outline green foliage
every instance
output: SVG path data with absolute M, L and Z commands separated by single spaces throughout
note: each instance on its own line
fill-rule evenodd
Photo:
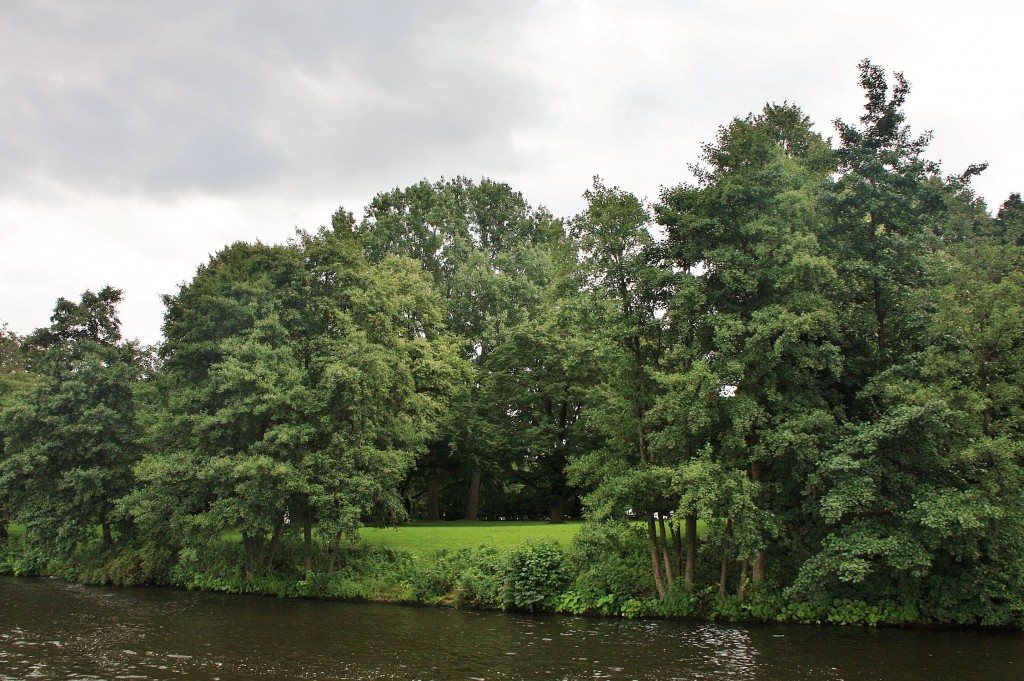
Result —
M 869 604 L 863 601 L 846 599 L 836 599 L 830 603 L 827 620 L 832 623 L 847 625 L 851 624 L 875 626 L 879 624 L 898 625 L 915 621 L 918 615 L 917 611 L 912 605 L 898 605 L 891 603 Z
M 796 622 L 806 624 L 818 624 L 827 623 L 841 625 L 898 626 L 918 621 L 919 615 L 917 608 L 911 604 L 903 604 L 891 601 L 871 603 L 858 599 L 834 599 L 830 601 L 794 601 L 786 603 L 775 615 L 775 619 L 780 622 Z
M 503 578 L 504 574 L 501 554 L 481 548 L 476 555 L 476 559 L 466 567 L 459 577 L 457 588 L 456 603 L 485 608 L 500 608 L 504 584 Z
M 567 566 L 574 578 L 570 596 L 562 606 L 562 610 L 579 614 L 592 611 L 607 614 L 622 614 L 622 608 L 626 602 L 645 598 L 651 594 L 653 588 L 646 536 L 641 528 L 634 523 L 608 521 L 586 524 L 573 541 L 567 556 Z
M 32 544 L 23 537 L 9 536 L 0 543 L 0 573 L 20 577 L 33 577 L 42 575 L 46 573 L 48 561 L 47 554 L 40 546 Z
M 29 534 L 55 556 L 68 557 L 80 546 L 90 541 L 96 526 L 100 526 L 105 547 L 113 545 L 116 529 L 127 535 L 131 529 L 118 521 L 114 512 L 115 502 L 135 485 L 131 469 L 139 457 L 141 433 L 136 416 L 136 390 L 143 373 L 143 353 L 133 344 L 122 341 L 116 311 L 122 292 L 107 286 L 96 293 L 86 290 L 78 304 L 60 297 L 48 327 L 40 329 L 24 340 L 23 356 L 33 379 L 18 382 L 20 388 L 0 397 L 3 419 L 0 452 L 0 497 L 9 508 L 0 508 L 5 519 L 8 512 L 26 527 Z
M 701 615 L 705 609 L 705 605 L 712 595 L 713 587 L 708 587 L 694 590 L 686 589 L 682 584 L 668 591 L 664 598 L 659 599 L 652 609 L 652 614 L 668 617 L 695 617 Z
M 55 576 L 102 584 L 168 584 L 182 588 L 638 617 L 652 615 L 882 626 L 915 623 L 1022 626 L 1024 612 L 1024 201 L 1013 193 L 993 217 L 969 185 L 983 164 L 945 178 L 925 154 L 930 135 L 913 136 L 906 118 L 907 80 L 865 60 L 858 67 L 866 105 L 858 123 L 837 122 L 835 149 L 794 104 L 773 104 L 722 125 L 693 168 L 696 183 L 665 187 L 654 207 L 596 177 L 580 214 L 564 224 L 502 183 L 459 178 L 378 193 L 359 222 L 340 209 L 326 228 L 280 245 L 235 243 L 216 254 L 166 300 L 165 339 L 156 356 L 120 338 L 116 288 L 57 301 L 50 325 L 22 338 L 0 326 L 0 573 Z M 583 505 L 586 525 L 415 525 L 387 530 L 407 517 L 546 516 L 557 522 Z
M 541 542 L 534 544 L 527 544 L 512 548 L 504 558 L 503 575 L 504 581 L 500 597 L 501 608 L 505 610 L 521 610 L 526 611 L 553 610 L 558 597 L 569 581 L 569 575 L 566 568 L 564 551 L 560 545 L 554 542 Z
M 151 427 L 152 449 L 136 471 L 144 484 L 123 501 L 124 512 L 139 524 L 148 542 L 192 548 L 227 529 L 240 529 L 247 581 L 273 565 L 289 513 L 318 524 L 321 535 L 334 546 L 368 520 L 384 525 L 402 519 L 405 512 L 397 489 L 432 431 L 461 368 L 450 341 L 441 333 L 439 301 L 419 271 L 408 262 L 389 257 L 374 266 L 364 261 L 342 214 L 332 230 L 300 235 L 285 247 L 238 243 L 220 252 L 173 296 L 167 296 L 166 338 Z
M 558 260 L 564 238 L 561 223 L 542 208 L 532 209 L 521 195 L 504 183 L 460 177 L 383 192 L 373 198 L 355 232 L 366 259 L 375 264 L 395 256 L 415 259 L 444 301 L 443 316 L 460 354 L 469 362 L 470 371 L 430 439 L 427 462 L 410 481 L 425 498 L 417 509 L 430 520 L 439 520 L 443 506 L 449 519 L 464 512 L 466 520 L 477 520 L 481 504 L 497 496 L 492 508 L 511 501 L 518 516 L 527 497 L 533 498 L 529 514 L 562 513 L 572 496 L 562 476 L 567 436 L 577 416 L 577 397 L 570 385 L 577 379 L 556 357 L 542 369 L 545 377 L 534 383 L 561 404 L 537 397 L 531 387 L 505 384 L 503 377 L 537 368 L 546 359 L 521 341 L 533 339 L 533 332 L 554 323 L 549 313 L 558 294 Z M 504 382 L 503 394 L 495 396 L 493 382 Z M 442 496 L 441 487 L 468 492 Z M 509 416 L 514 404 L 518 419 Z M 481 486 L 486 492 L 481 503 Z
M 452 600 L 453 591 L 457 588 L 459 580 L 469 563 L 468 557 L 471 552 L 465 549 L 452 553 L 445 548 L 428 556 L 419 556 L 416 561 L 416 569 L 410 584 L 415 600 L 428 603 Z

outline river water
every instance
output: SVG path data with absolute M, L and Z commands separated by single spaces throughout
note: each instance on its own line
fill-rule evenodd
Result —
M 442 609 L 193 593 L 166 589 L 85 587 L 48 579 L 0 578 L 0 679 L 420 679 L 473 681 L 479 679 L 738 679 L 749 680 L 815 679 L 852 681 L 861 679 L 1006 681 L 1024 678 L 1024 632 L 871 629 L 809 626 L 738 626 L 666 621 L 624 621 L 552 616 L 530 616 Z

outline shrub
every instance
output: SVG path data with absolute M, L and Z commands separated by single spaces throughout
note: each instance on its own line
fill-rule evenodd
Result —
M 504 576 L 500 599 L 502 609 L 532 611 L 548 609 L 554 609 L 559 596 L 569 581 L 564 552 L 559 544 L 552 540 L 534 544 L 524 544 L 513 548 L 506 554 Z
M 22 536 L 9 536 L 0 545 L 0 574 L 7 574 L 22 577 L 38 576 L 45 573 L 48 561 L 44 552 L 39 546 L 28 541 Z
M 652 613 L 666 617 L 693 617 L 705 609 L 704 605 L 714 590 L 713 586 L 698 590 L 688 591 L 683 584 L 677 583 L 674 588 L 667 592 L 664 599 L 657 601 Z
M 418 557 L 411 578 L 411 589 L 416 600 L 429 603 L 433 603 L 451 600 L 459 582 L 459 578 L 469 561 L 468 551 L 464 550 L 453 553 L 446 550 L 441 550 L 430 555 Z
M 591 608 L 609 614 L 616 614 L 620 605 L 630 599 L 641 599 L 650 596 L 653 588 L 647 543 L 642 529 L 625 522 L 612 521 L 601 523 L 588 523 L 584 525 L 574 539 L 570 548 L 567 561 L 571 572 L 577 576 L 573 588 L 582 599 L 590 599 Z M 598 603 L 604 596 L 613 595 L 615 607 L 610 607 L 608 602 Z
M 476 550 L 461 552 L 466 558 L 466 562 L 459 575 L 455 594 L 457 603 L 489 608 L 500 607 L 505 578 L 506 556 L 492 547 L 481 546 Z

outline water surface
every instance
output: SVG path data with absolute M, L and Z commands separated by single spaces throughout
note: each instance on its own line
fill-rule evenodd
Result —
M 1024 635 L 1019 631 L 906 630 L 803 626 L 736 626 L 667 621 L 625 621 L 552 616 L 530 616 L 441 609 L 195 593 L 165 589 L 83 587 L 49 579 L 0 578 L 0 679 L 430 679 L 439 680 L 512 679 L 739 679 L 762 680 L 807 679 L 837 680 L 886 679 L 941 681 L 1024 679 Z

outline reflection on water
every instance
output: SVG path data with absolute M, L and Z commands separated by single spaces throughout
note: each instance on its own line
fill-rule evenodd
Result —
M 422 608 L 202 594 L 159 589 L 90 588 L 48 580 L 0 579 L 0 679 L 432 679 L 436 680 L 533 679 L 825 679 L 847 681 L 862 679 L 1024 679 L 1024 636 L 1020 632 L 914 631 L 789 626 L 740 627 L 676 622 L 602 620 L 570 617 L 526 616 Z

